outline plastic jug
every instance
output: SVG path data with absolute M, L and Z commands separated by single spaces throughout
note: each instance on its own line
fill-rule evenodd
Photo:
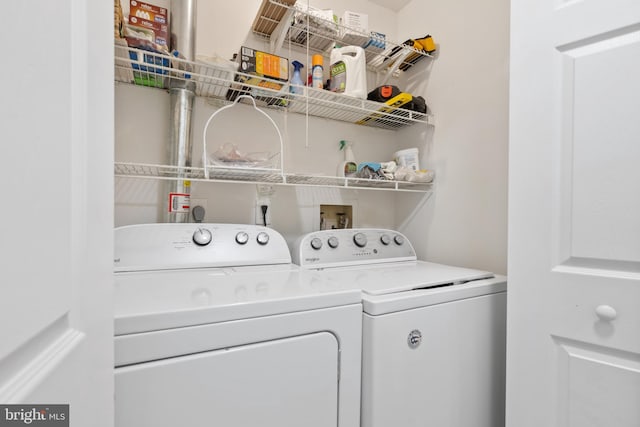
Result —
M 364 49 L 357 46 L 343 46 L 345 47 L 335 48 L 331 51 L 331 64 L 330 69 L 331 79 L 331 83 L 330 87 L 332 91 L 359 98 L 366 99 L 367 93 L 366 70 L 366 62 Z

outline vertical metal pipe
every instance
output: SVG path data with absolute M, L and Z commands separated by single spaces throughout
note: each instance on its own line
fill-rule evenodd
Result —
M 192 137 L 191 133 L 192 121 L 192 115 L 195 97 L 195 82 L 174 79 L 170 79 L 170 134 L 168 150 L 169 165 L 189 168 L 192 164 Z M 171 38 L 171 47 L 180 57 L 190 61 L 195 61 L 196 7 L 196 0 L 171 0 L 170 12 Z M 190 194 L 190 181 L 186 179 L 185 174 L 178 173 L 178 180 L 167 182 L 167 194 Z M 185 211 L 172 212 L 172 205 L 166 208 L 165 222 L 189 222 L 190 208 Z M 170 201 L 171 197 L 165 199 Z
M 196 17 L 196 0 L 171 0 L 170 24 L 171 26 L 171 47 L 172 51 L 178 51 L 181 57 L 191 61 L 195 59 Z

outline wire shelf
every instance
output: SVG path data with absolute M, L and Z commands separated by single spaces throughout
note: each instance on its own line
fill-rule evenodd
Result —
M 116 162 L 114 166 L 115 176 L 122 177 L 170 180 L 186 180 L 198 182 L 216 182 L 261 184 L 343 188 L 350 189 L 379 190 L 424 193 L 432 191 L 433 183 L 419 183 L 399 181 L 336 177 L 280 173 L 279 169 L 215 167 L 208 167 L 209 179 L 205 178 L 204 169 L 195 167 L 183 167 L 149 164 Z
M 434 58 L 429 53 L 404 44 L 394 42 L 382 37 L 377 33 L 363 33 L 352 28 L 344 26 L 317 14 L 314 10 L 305 8 L 287 0 L 264 0 L 255 19 L 252 27 L 254 34 L 272 41 L 272 47 L 281 47 L 284 42 L 303 49 L 309 48 L 314 53 L 326 54 L 336 43 L 340 45 L 367 45 L 364 47 L 368 68 L 372 71 L 377 72 L 394 73 L 399 69 L 406 70 L 420 60 L 427 58 Z M 366 44 L 370 40 L 377 42 Z M 380 44 L 386 48 L 379 48 Z
M 279 109 L 286 109 L 290 112 L 385 129 L 397 129 L 418 123 L 430 124 L 430 115 L 400 108 L 393 108 L 383 103 L 359 99 L 341 94 L 309 87 L 303 87 L 303 94 L 291 94 L 289 83 L 265 78 L 261 78 L 259 83 L 278 89 L 274 89 L 236 81 L 237 77 L 242 76 L 248 80 L 256 77 L 228 69 L 227 65 L 217 65 L 197 61 L 195 62 L 133 48 L 120 44 L 115 45 L 115 81 L 163 89 L 189 84 L 197 96 L 215 99 L 224 104 L 230 104 L 239 96 L 245 94 L 251 95 L 264 107 Z

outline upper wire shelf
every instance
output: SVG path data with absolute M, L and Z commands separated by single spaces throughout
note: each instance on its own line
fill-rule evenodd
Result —
M 342 25 L 317 14 L 312 10 L 297 6 L 294 0 L 264 0 L 252 25 L 253 33 L 271 41 L 271 49 L 275 50 L 283 46 L 285 42 L 300 48 L 308 48 L 311 52 L 326 54 L 335 44 L 344 45 L 356 44 L 363 45 L 367 41 L 372 40 L 364 48 L 366 57 L 367 67 L 372 71 L 380 73 L 395 74 L 399 69 L 406 70 L 421 59 L 434 57 L 431 54 L 408 45 L 394 42 L 379 34 L 374 32 L 366 34 L 352 28 Z
M 430 115 L 401 108 L 394 108 L 382 103 L 360 99 L 325 90 L 303 87 L 303 94 L 290 94 L 289 83 L 260 77 L 260 84 L 268 83 L 269 86 L 280 88 L 274 89 L 234 81 L 237 75 L 256 78 L 230 69 L 227 64 L 219 65 L 201 61 L 191 61 L 129 47 L 118 42 L 115 46 L 115 80 L 119 82 L 166 89 L 175 84 L 191 85 L 196 95 L 218 100 L 221 104 L 230 104 L 239 96 L 245 94 L 251 95 L 259 102 L 261 107 L 275 108 L 295 113 L 319 117 L 373 127 L 394 130 L 418 123 L 429 124 Z

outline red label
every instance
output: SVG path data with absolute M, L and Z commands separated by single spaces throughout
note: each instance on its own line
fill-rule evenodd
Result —
M 169 193 L 168 204 L 168 212 L 173 213 L 188 213 L 190 210 L 190 194 L 184 193 Z

